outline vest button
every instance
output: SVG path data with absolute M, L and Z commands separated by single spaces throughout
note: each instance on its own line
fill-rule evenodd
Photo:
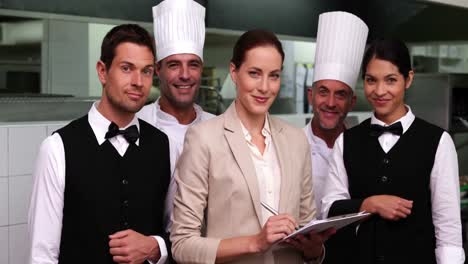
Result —
M 129 203 L 129 201 L 128 200 L 124 200 L 122 204 L 124 205 L 122 206 L 128 207 Z
M 383 177 L 382 175 L 381 180 L 382 183 L 386 183 L 388 181 L 388 177 L 384 176 Z
M 123 224 L 124 228 L 129 228 L 129 223 L 128 222 L 124 222 Z
M 127 179 L 123 179 L 122 182 L 123 185 L 127 185 L 128 184 L 128 180 Z
M 384 164 L 389 164 L 390 162 L 391 161 L 387 158 L 384 158 L 383 161 Z

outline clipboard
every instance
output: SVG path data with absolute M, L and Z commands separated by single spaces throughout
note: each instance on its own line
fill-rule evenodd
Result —
M 362 212 L 350 214 L 341 215 L 328 218 L 320 220 L 312 220 L 307 224 L 284 238 L 283 237 L 283 241 L 289 238 L 293 238 L 299 234 L 305 234 L 309 233 L 313 231 L 318 233 L 330 228 L 340 229 L 341 228 L 348 225 L 363 219 L 371 215 L 370 213 L 363 211 Z

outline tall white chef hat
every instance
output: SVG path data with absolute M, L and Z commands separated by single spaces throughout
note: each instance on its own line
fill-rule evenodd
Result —
M 199 56 L 203 61 L 203 48 L 205 37 L 205 8 L 198 3 L 192 0 L 165 0 L 152 9 L 153 14 L 155 43 L 156 45 L 156 56 L 158 62 L 167 57 L 174 54 L 190 53 Z
M 346 84 L 354 90 L 355 88 L 360 69 L 368 33 L 368 27 L 361 19 L 354 15 L 346 12 L 337 11 L 333 12 L 322 13 L 319 18 L 314 69 L 314 82 L 321 80 L 337 80 Z

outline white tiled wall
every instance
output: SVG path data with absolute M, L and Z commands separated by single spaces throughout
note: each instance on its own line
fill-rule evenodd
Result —
M 11 176 L 9 179 L 9 224 L 22 224 L 27 223 L 27 216 L 29 205 L 32 188 L 32 175 L 26 176 Z
M 52 134 L 52 133 L 63 127 L 66 123 L 62 124 L 55 124 L 47 125 L 47 136 L 53 135 Z
M 6 226 L 4 227 L 0 227 L 0 263 L 8 263 L 9 253 L 9 240 L 8 227 Z
M 9 227 L 9 264 L 24 264 L 28 263 L 29 247 L 27 228 L 26 223 L 21 225 L 14 225 Z
M 0 227 L 9 225 L 8 208 L 8 203 L 9 199 L 8 194 L 8 178 L 0 178 Z
M 45 139 L 47 130 L 45 125 L 32 125 L 30 126 L 26 126 L 10 127 L 8 130 L 8 148 L 9 146 L 8 154 L 9 176 L 28 175 L 32 174 L 35 159 L 41 143 Z
M 49 123 L 36 123 L 32 124 L 20 123 L 4 123 L 0 124 L 0 264 L 20 264 L 27 263 L 29 251 L 29 242 L 27 230 L 27 218 L 33 181 L 32 176 L 39 148 L 43 140 L 54 131 L 69 122 L 57 123 Z
M 0 127 L 0 177 L 4 177 L 8 176 L 8 163 L 7 159 L 8 155 L 7 140 L 8 140 L 7 135 L 7 128 L 4 128 Z

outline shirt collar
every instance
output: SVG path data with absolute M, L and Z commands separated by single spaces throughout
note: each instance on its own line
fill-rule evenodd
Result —
M 262 134 L 265 138 L 269 138 L 271 135 L 271 131 L 269 123 L 268 112 L 265 116 L 265 120 L 264 125 L 261 132 Z M 242 121 L 240 121 L 241 126 L 243 133 L 244 136 L 247 141 L 251 142 L 251 136 L 249 132 L 242 123 Z
M 94 133 L 99 145 L 102 145 L 105 141 L 105 134 L 107 133 L 109 126 L 112 122 L 106 118 L 99 112 L 97 108 L 100 102 L 101 101 L 96 101 L 92 106 L 88 113 L 88 121 Z M 132 121 L 125 127 L 121 129 L 124 129 L 132 125 L 136 125 L 138 130 L 140 129 L 138 119 L 135 115 Z M 139 146 L 139 139 L 134 143 Z
M 312 126 L 312 119 L 306 126 L 304 129 L 306 132 L 307 139 L 309 140 L 309 144 L 313 144 L 315 147 L 320 146 L 327 147 L 325 148 L 329 149 L 327 143 L 321 138 L 317 136 L 313 133 Z M 313 149 L 312 151 L 314 151 Z
M 177 119 L 173 116 L 161 110 L 159 102 L 160 98 L 160 97 L 155 101 L 156 113 L 157 119 L 163 120 L 166 121 L 178 123 Z M 194 119 L 192 123 L 187 125 L 188 126 L 192 125 L 200 121 L 201 121 L 203 110 L 200 106 L 194 103 L 193 106 L 196 113 L 196 118 Z
M 376 118 L 375 113 L 372 114 L 371 120 L 371 124 L 377 124 L 383 126 L 389 126 L 395 123 L 400 122 L 401 122 L 403 129 L 403 133 L 405 133 L 409 128 L 415 119 L 415 115 L 413 114 L 411 109 L 410 106 L 406 105 L 405 106 L 408 111 L 404 116 L 390 124 L 386 124 L 382 121 Z

